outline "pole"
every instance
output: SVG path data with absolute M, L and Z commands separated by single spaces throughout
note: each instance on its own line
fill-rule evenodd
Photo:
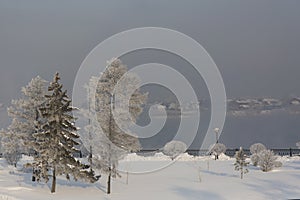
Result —
M 90 168 L 91 172 L 93 172 L 92 165 L 93 164 L 92 159 L 92 146 L 90 142 L 90 151 L 89 156 Z M 90 99 L 91 101 L 90 97 L 91 99 L 90 94 L 90 86 L 88 89 L 88 95 L 89 101 L 88 99 L 89 105 L 88 104 L 89 110 L 89 114 L 90 115 Z M 92 140 L 90 130 L 89 128 L 89 139 Z M 89 116 L 88 121 L 88 122 L 90 126 L 91 121 L 90 116 Z
M 219 141 L 217 140 L 219 139 L 218 135 L 220 130 L 219 128 L 215 128 L 214 131 L 216 134 L 216 145 Z

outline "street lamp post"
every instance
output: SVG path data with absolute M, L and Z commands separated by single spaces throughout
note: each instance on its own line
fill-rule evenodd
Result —
M 215 128 L 214 131 L 216 134 L 216 145 L 219 141 L 218 142 L 219 139 L 219 133 L 220 129 L 219 128 Z

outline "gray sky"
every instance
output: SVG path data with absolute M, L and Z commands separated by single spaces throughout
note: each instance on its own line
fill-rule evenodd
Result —
M 72 88 L 72 82 L 83 59 L 97 44 L 113 34 L 132 28 L 147 26 L 159 26 L 178 30 L 192 37 L 205 47 L 215 61 L 223 76 L 228 97 L 251 96 L 269 96 L 280 97 L 293 94 L 299 94 L 300 76 L 300 39 L 300 14 L 299 9 L 300 1 L 294 0 L 283 1 L 279 0 L 225 1 L 201 1 L 159 0 L 147 1 L 133 0 L 111 1 L 82 1 L 58 0 L 51 1 L 29 0 L 25 1 L 11 0 L 0 0 L 0 65 L 2 73 L 0 75 L 0 102 L 7 103 L 9 99 L 16 96 L 20 87 L 27 83 L 34 76 L 39 74 L 48 80 L 56 70 L 60 71 L 63 81 L 68 88 Z
M 218 66 L 223 77 L 228 97 L 251 97 L 270 96 L 278 98 L 294 95 L 300 95 L 300 65 L 300 38 L 300 0 L 253 0 L 249 1 L 221 0 L 216 1 L 172 0 L 121 0 L 117 1 L 91 0 L 84 1 L 78 0 L 29 0 L 25 1 L 13 0 L 0 0 L 0 102 L 8 105 L 11 99 L 18 97 L 20 88 L 25 85 L 37 74 L 50 81 L 55 70 L 61 72 L 62 81 L 69 91 L 73 86 L 73 81 L 78 68 L 85 57 L 96 45 L 108 37 L 119 32 L 132 28 L 147 26 L 155 26 L 168 28 L 180 31 L 190 36 L 199 42 L 207 50 Z

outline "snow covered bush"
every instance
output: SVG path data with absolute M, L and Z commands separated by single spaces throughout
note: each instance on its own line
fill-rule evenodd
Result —
M 283 165 L 282 162 L 278 161 L 277 161 L 274 162 L 274 167 L 277 168 L 283 167 L 281 166 Z
M 21 151 L 22 147 L 17 137 L 18 135 L 19 134 L 13 131 L 15 130 L 11 130 L 11 126 L 7 129 L 9 130 L 1 130 L 0 134 L 1 136 L 1 152 L 2 152 L 4 157 L 9 165 L 12 165 L 16 167 L 17 162 L 21 159 L 22 156 Z M 16 122 L 14 119 L 12 124 L 13 124 Z
M 258 164 L 259 159 L 259 155 L 258 154 L 254 154 L 250 156 L 251 161 L 254 166 L 257 166 Z
M 250 150 L 251 154 L 257 154 L 264 150 L 266 150 L 266 148 L 263 144 L 259 143 L 254 143 L 256 144 L 253 144 L 250 146 Z
M 239 151 L 236 151 L 235 155 L 236 161 L 234 164 L 235 168 L 236 171 L 240 171 L 240 175 L 241 179 L 243 179 L 243 175 L 246 173 L 248 173 L 248 169 L 245 168 L 248 166 L 249 162 L 246 161 L 246 157 L 247 157 L 242 148 L 241 146 Z
M 168 156 L 173 160 L 179 155 L 185 152 L 187 148 L 186 144 L 180 141 L 173 141 L 169 142 L 165 145 L 163 149 L 163 153 Z
M 275 168 L 275 166 L 277 158 L 274 154 L 273 151 L 269 150 L 264 150 L 262 151 L 258 154 L 259 158 L 258 164 L 260 167 L 262 171 L 266 172 L 270 171 Z
M 251 158 L 251 161 L 254 166 L 257 166 L 258 164 L 259 158 L 258 154 L 262 151 L 267 149 L 266 148 L 263 144 L 259 143 L 256 143 L 250 146 L 250 150 L 251 154 L 252 154 L 250 158 Z
M 215 160 L 217 160 L 220 154 L 225 153 L 226 151 L 226 147 L 225 145 L 221 143 L 219 143 L 215 144 L 211 149 L 210 152 L 215 156 Z

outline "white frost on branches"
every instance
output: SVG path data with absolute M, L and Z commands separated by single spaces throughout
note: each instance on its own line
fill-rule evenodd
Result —
M 243 175 L 247 173 L 248 173 L 248 169 L 245 168 L 248 166 L 249 162 L 246 161 L 246 157 L 247 157 L 242 148 L 241 146 L 238 152 L 237 150 L 235 154 L 236 162 L 234 163 L 235 169 L 236 171 L 240 171 L 240 175 L 241 179 L 243 179 Z
M 47 82 L 43 79 L 41 77 L 37 76 L 30 81 L 27 86 L 26 86 L 21 89 L 23 97 L 17 100 L 12 100 L 11 105 L 8 109 L 8 115 L 13 118 L 13 121 L 9 128 L 9 129 L 14 130 L 13 132 L 19 136 L 15 139 L 23 146 L 22 153 L 28 154 L 32 153 L 32 141 L 34 140 L 32 135 L 36 132 L 37 128 L 37 124 L 40 117 L 39 114 L 38 109 L 45 101 L 46 88 L 45 86 Z
M 71 99 L 68 98 L 66 90 L 62 90 L 63 85 L 59 83 L 60 78 L 58 73 L 56 73 L 53 80 L 48 88 L 50 94 L 45 96 L 46 97 L 46 101 L 39 109 L 42 119 L 38 132 L 33 134 L 34 140 L 34 148 L 38 154 L 34 158 L 33 167 L 39 171 L 36 175 L 38 180 L 43 179 L 47 182 L 52 176 L 52 182 L 51 193 L 55 192 L 56 184 L 56 176 L 64 174 L 68 180 L 72 175 L 75 180 L 80 179 L 88 180 L 92 182 L 96 181 L 93 173 L 85 170 L 86 166 L 78 161 L 73 155 L 79 151 L 75 147 L 79 144 L 76 140 L 80 137 L 76 134 L 78 128 L 74 126 L 75 120 L 71 112 L 74 110 L 71 106 Z
M 179 155 L 185 152 L 187 148 L 186 144 L 180 141 L 171 141 L 169 142 L 165 145 L 163 149 L 163 153 L 168 156 L 173 160 Z
M 257 166 L 259 161 L 259 153 L 267 149 L 266 148 L 263 144 L 260 143 L 256 143 L 250 146 L 251 157 L 251 161 L 254 166 Z
M 300 141 L 296 143 L 296 145 L 298 148 L 299 150 L 300 148 Z
M 273 151 L 269 150 L 262 150 L 258 155 L 259 159 L 258 164 L 260 167 L 262 171 L 266 172 L 270 171 L 276 167 L 281 166 L 279 161 L 275 161 L 277 160 L 277 158 L 274 154 Z
M 221 156 L 221 154 L 226 152 L 226 146 L 224 144 L 220 143 L 218 143 L 214 144 L 214 146 L 210 149 L 210 153 L 211 153 L 215 156 L 215 160 L 217 160 L 219 156 L 220 154 Z
M 1 130 L 0 134 L 1 136 L 1 148 L 4 157 L 9 165 L 12 165 L 16 167 L 17 162 L 19 161 L 22 156 L 23 147 L 20 141 L 19 135 L 20 129 L 15 128 L 17 127 L 21 127 L 17 124 L 20 123 L 15 119 L 13 119 L 12 123 L 8 128 L 7 130 Z
M 113 59 L 107 63 L 108 65 L 106 69 L 99 77 L 92 76 L 87 86 L 86 85 L 88 95 L 89 109 L 82 112 L 85 117 L 89 119 L 89 123 L 84 129 L 90 134 L 82 134 L 89 137 L 82 138 L 85 144 L 90 144 L 90 147 L 86 146 L 87 149 L 92 149 L 92 164 L 93 168 L 100 169 L 101 172 L 108 175 L 108 187 L 107 192 L 110 193 L 110 178 L 118 176 L 117 170 L 118 162 L 122 158 L 129 153 L 138 151 L 140 148 L 140 144 L 138 138 L 134 136 L 135 134 L 130 131 L 129 122 L 136 122 L 136 120 L 142 111 L 142 105 L 145 104 L 147 98 L 147 94 L 142 94 L 138 89 L 127 99 L 127 93 L 137 86 L 140 82 L 138 76 L 132 73 L 127 73 L 127 67 L 118 59 Z M 126 72 L 126 78 L 121 86 L 120 85 L 116 88 L 117 84 L 125 74 Z M 118 118 L 118 122 L 115 121 L 114 116 L 115 114 Z M 129 116 L 126 111 L 128 110 L 128 100 L 129 102 Z M 118 109 L 115 111 L 115 105 L 118 104 Z M 95 96 L 91 96 L 93 95 L 91 91 L 95 91 Z M 118 96 L 117 100 L 115 94 L 119 95 Z

